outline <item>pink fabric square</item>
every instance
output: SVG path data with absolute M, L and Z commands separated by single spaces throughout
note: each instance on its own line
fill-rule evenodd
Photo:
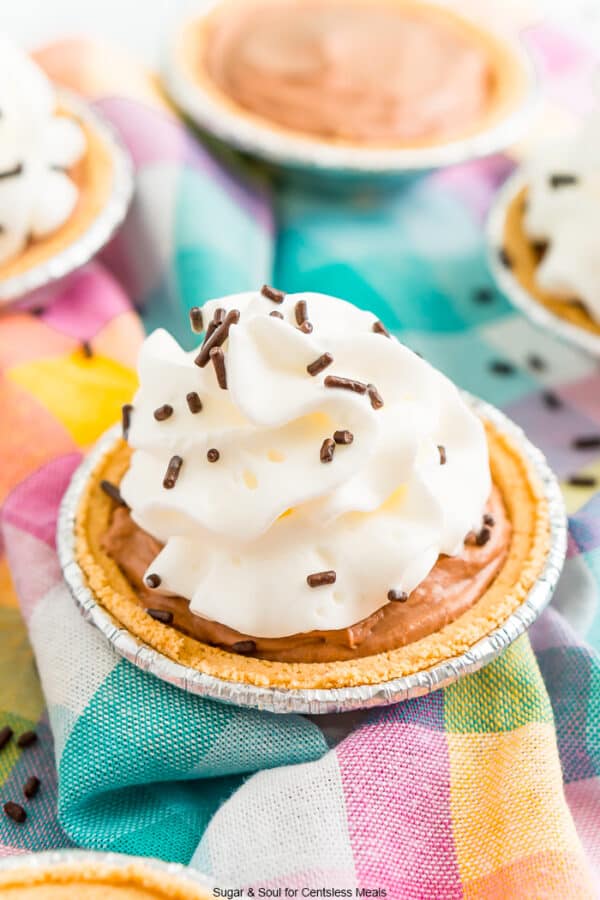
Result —
M 339 745 L 337 752 L 346 804 L 349 830 L 359 885 L 363 887 L 386 887 L 390 896 L 399 900 L 410 897 L 463 897 L 454 848 L 450 804 L 450 768 L 446 735 L 442 732 L 405 721 L 394 721 L 393 708 L 388 715 L 359 729 Z M 427 873 L 420 879 L 415 878 L 417 873 Z

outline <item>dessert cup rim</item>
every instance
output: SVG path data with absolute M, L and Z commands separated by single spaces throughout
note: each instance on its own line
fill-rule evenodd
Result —
M 600 357 L 600 336 L 564 319 L 547 308 L 524 287 L 509 267 L 503 265 L 499 257 L 499 250 L 503 247 L 505 223 L 508 211 L 520 191 L 527 187 L 528 183 L 523 167 L 519 167 L 504 183 L 498 192 L 490 209 L 487 221 L 487 249 L 488 263 L 495 281 L 509 301 L 535 324 L 551 332 L 557 337 L 596 357 Z
M 539 76 L 532 56 L 519 38 L 505 34 L 495 39 L 513 59 L 515 70 L 520 69 L 523 83 L 516 102 L 499 119 L 467 136 L 419 147 L 366 147 L 359 144 L 340 144 L 273 125 L 265 119 L 231 109 L 196 80 L 189 78 L 179 60 L 181 44 L 187 27 L 205 19 L 224 0 L 204 0 L 201 8 L 179 17 L 171 32 L 164 52 L 162 69 L 166 88 L 176 105 L 200 127 L 228 145 L 280 166 L 306 171 L 336 173 L 347 176 L 384 175 L 416 175 L 444 167 L 491 155 L 514 143 L 524 131 L 539 100 L 540 90 Z M 492 32 L 467 14 L 456 13 L 458 17 L 488 37 Z M 444 6 L 432 0 L 427 5 L 444 10 Z
M 134 182 L 133 162 L 130 155 L 112 124 L 75 93 L 67 89 L 57 88 L 56 94 L 58 105 L 81 121 L 100 137 L 108 151 L 112 166 L 112 183 L 110 192 L 102 208 L 82 233 L 74 240 L 56 253 L 14 275 L 0 279 L 0 308 L 41 290 L 68 275 L 86 263 L 106 245 L 125 218 L 133 194 Z
M 473 409 L 502 435 L 508 437 L 539 481 L 541 498 L 548 508 L 549 540 L 541 570 L 521 603 L 501 625 L 479 639 L 460 655 L 440 661 L 429 668 L 379 683 L 327 688 L 289 688 L 278 686 L 266 686 L 225 679 L 176 662 L 136 637 L 119 624 L 97 600 L 87 584 L 85 575 L 78 561 L 76 547 L 76 525 L 80 501 L 97 466 L 121 435 L 117 425 L 104 434 L 74 474 L 61 505 L 57 529 L 58 554 L 67 585 L 86 618 L 98 627 L 116 651 L 140 668 L 187 691 L 224 702 L 274 712 L 320 714 L 385 705 L 428 693 L 480 668 L 492 660 L 528 628 L 548 603 L 558 579 L 566 553 L 566 515 L 559 484 L 540 450 L 530 443 L 521 429 L 496 408 L 468 394 L 462 394 Z

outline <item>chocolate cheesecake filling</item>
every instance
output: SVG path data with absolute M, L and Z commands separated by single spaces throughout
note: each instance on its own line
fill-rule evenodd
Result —
M 117 564 L 134 589 L 140 605 L 145 608 L 170 614 L 172 627 L 196 640 L 234 652 L 243 652 L 236 645 L 242 645 L 244 654 L 274 661 L 311 663 L 355 659 L 384 652 L 409 644 L 437 631 L 456 619 L 478 601 L 504 564 L 509 549 L 512 529 L 500 492 L 494 487 L 486 508 L 482 530 L 467 539 L 460 554 L 456 556 L 441 556 L 429 574 L 409 596 L 385 602 L 380 609 L 356 624 L 344 629 L 316 631 L 276 638 L 265 638 L 241 633 L 222 624 L 194 614 L 185 598 L 165 595 L 144 585 L 143 575 L 163 547 L 159 542 L 136 525 L 126 507 L 115 506 L 102 545 L 104 550 Z M 382 593 L 382 599 L 386 598 L 387 588 Z
M 495 73 L 484 46 L 450 15 L 422 4 L 320 0 L 281 3 L 270 0 L 222 5 L 209 20 L 203 64 L 214 84 L 231 100 L 250 113 L 296 132 L 366 144 L 447 140 L 471 127 L 488 109 L 495 89 Z

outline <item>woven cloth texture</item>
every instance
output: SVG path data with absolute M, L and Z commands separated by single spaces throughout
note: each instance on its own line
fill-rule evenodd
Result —
M 50 305 L 33 313 L 6 310 L 0 317 L 0 493 L 3 556 L 0 565 L 0 726 L 10 724 L 17 733 L 35 727 L 39 742 L 22 752 L 11 741 L 0 754 L 0 800 L 19 799 L 28 774 L 39 774 L 43 785 L 23 826 L 0 817 L 0 855 L 75 845 L 151 855 L 195 864 L 228 885 L 381 888 L 392 898 L 595 896 L 600 861 L 600 495 L 565 483 L 572 474 L 600 475 L 599 451 L 574 450 L 573 437 L 600 430 L 600 381 L 596 362 L 535 329 L 494 289 L 485 262 L 484 218 L 495 191 L 514 163 L 507 155 L 461 166 L 397 188 L 329 192 L 282 180 L 271 186 L 264 175 L 214 160 L 166 105 L 154 81 L 127 58 L 94 44 L 69 41 L 45 49 L 39 58 L 54 79 L 79 90 L 112 122 L 131 151 L 136 167 L 136 197 L 125 227 L 101 256 L 55 288 Z M 506 410 L 542 448 L 563 483 L 570 514 L 569 557 L 552 608 L 495 663 L 441 692 L 373 713 L 319 717 L 277 716 L 225 706 L 188 695 L 120 660 L 77 611 L 61 577 L 53 542 L 57 509 L 70 477 L 89 445 L 113 422 L 135 388 L 134 361 L 144 330 L 163 324 L 189 345 L 187 308 L 209 297 L 258 286 L 266 280 L 285 289 L 330 291 L 373 310 L 395 333 L 461 385 Z M 548 100 L 547 119 L 569 120 L 584 113 L 589 72 L 598 62 L 593 50 L 542 23 L 528 25 L 523 34 L 543 70 Z M 501 358 L 514 368 L 502 377 L 490 365 Z M 550 410 L 542 397 L 550 389 L 563 401 Z M 542 371 L 527 364 L 533 351 L 547 362 Z

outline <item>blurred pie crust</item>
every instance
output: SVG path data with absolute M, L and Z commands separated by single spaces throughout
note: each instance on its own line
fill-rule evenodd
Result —
M 103 210 L 111 195 L 113 184 L 114 165 L 110 149 L 102 138 L 90 124 L 69 112 L 66 116 L 75 120 L 84 132 L 86 143 L 86 150 L 84 156 L 66 172 L 78 188 L 78 199 L 75 209 L 67 221 L 60 227 L 49 235 L 41 239 L 32 239 L 19 254 L 0 265 L 0 282 L 19 276 L 29 270 L 46 263 L 79 240 L 92 225 L 95 220 Z
M 527 196 L 527 188 L 523 187 L 512 199 L 508 206 L 504 223 L 503 246 L 510 262 L 510 268 L 514 277 L 533 299 L 538 302 L 556 316 L 572 324 L 600 336 L 600 324 L 591 317 L 583 304 L 576 299 L 567 300 L 542 289 L 537 282 L 536 271 L 540 261 L 540 251 L 525 232 L 524 225 L 524 213 Z

